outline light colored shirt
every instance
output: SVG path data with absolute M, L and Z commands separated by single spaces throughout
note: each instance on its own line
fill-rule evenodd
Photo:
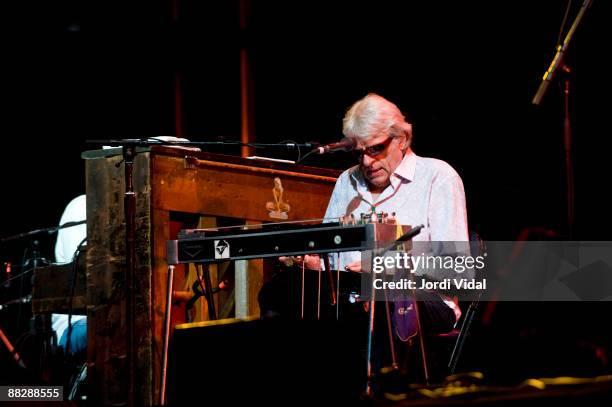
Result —
M 81 225 L 60 229 L 58 233 L 55 249 L 55 257 L 57 263 L 71 263 L 78 246 L 86 236 L 86 224 Z M 72 200 L 66 207 L 60 219 L 59 225 L 69 222 L 78 222 L 86 219 L 86 195 L 80 195 Z M 68 315 L 64 314 L 52 314 L 52 328 L 56 333 L 58 341 L 62 336 L 68 325 Z M 76 322 L 87 317 L 83 315 L 73 315 L 71 321 L 73 325 Z
M 86 236 L 86 224 L 81 225 L 60 229 L 58 232 L 55 248 L 55 259 L 57 263 L 71 263 L 77 247 Z M 76 222 L 86 220 L 86 195 L 80 195 L 68 203 L 60 219 L 59 225 L 70 222 Z
M 456 252 L 464 252 L 470 248 L 468 243 L 457 245 L 457 242 L 468 242 L 469 238 L 464 188 L 460 176 L 449 164 L 439 159 L 420 157 L 409 148 L 401 162 L 390 177 L 390 184 L 377 198 L 375 202 L 369 190 L 365 179 L 358 165 L 343 172 L 337 181 L 325 214 L 326 221 L 353 214 L 358 221 L 362 213 L 371 213 L 374 206 L 375 213 L 385 212 L 390 215 L 395 212 L 396 223 L 413 227 L 423 224 L 424 228 L 411 241 L 416 242 L 450 242 L 442 249 L 433 249 L 433 254 Z M 332 264 L 332 268 L 340 269 L 353 261 L 358 261 L 362 258 L 359 252 L 345 252 L 340 255 L 339 264 Z M 460 247 L 455 250 L 449 250 L 448 245 Z M 437 272 L 435 278 L 447 277 Z M 335 263 L 336 256 L 331 256 L 331 261 Z M 450 306 L 454 308 L 449 301 L 445 301 Z
M 417 226 L 422 224 L 425 226 L 412 241 L 446 241 L 450 242 L 469 241 L 464 190 L 462 180 L 455 170 L 447 163 L 439 159 L 420 157 L 409 149 L 402 161 L 390 177 L 390 184 L 378 197 L 377 201 L 373 202 L 372 195 L 369 191 L 364 177 L 358 166 L 352 167 L 341 174 L 337 181 L 325 214 L 326 220 L 352 214 L 359 220 L 361 213 L 371 213 L 373 205 L 376 212 L 395 213 L 396 222 L 403 225 Z

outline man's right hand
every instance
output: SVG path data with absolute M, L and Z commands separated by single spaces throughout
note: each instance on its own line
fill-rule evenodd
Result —
M 292 266 L 302 267 L 303 265 L 306 269 L 315 270 L 321 270 L 321 263 L 319 255 L 306 255 L 304 256 L 285 256 L 279 257 L 279 261 L 281 261 L 284 265 L 289 267 Z
M 361 263 L 361 261 L 354 261 L 349 263 L 345 266 L 345 270 L 347 271 L 358 272 L 362 272 Z

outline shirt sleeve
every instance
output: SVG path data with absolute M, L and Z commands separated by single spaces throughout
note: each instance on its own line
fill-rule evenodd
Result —
M 428 216 L 428 224 L 430 236 L 430 242 L 423 242 L 425 253 L 432 256 L 442 256 L 461 257 L 470 256 L 468 227 L 465 194 L 461 178 L 453 171 L 447 176 L 433 180 L 430 192 L 430 198 Z M 457 271 L 437 266 L 416 270 L 416 274 L 439 280 L 458 277 Z M 474 269 L 466 269 L 461 271 L 460 276 L 464 278 L 473 278 Z
M 344 192 L 345 187 L 344 186 L 347 173 L 345 172 L 340 175 L 337 180 L 328 204 L 324 217 L 323 223 L 326 223 L 335 221 L 334 218 L 338 218 L 343 215 L 344 215 L 342 205 L 343 200 L 342 195 Z
M 465 195 L 463 184 L 461 179 L 456 173 L 443 179 L 434 181 L 431 191 L 429 206 L 428 224 L 430 231 L 431 241 L 438 242 L 443 241 L 456 242 L 469 241 L 467 221 L 467 215 Z
M 87 228 L 85 224 L 62 229 L 58 231 L 55 249 L 55 254 L 56 262 L 61 263 L 68 263 L 72 261 L 76 250 L 86 236 Z M 86 219 L 86 195 L 80 195 L 72 200 L 66 207 L 60 219 L 59 225 L 69 222 L 74 222 L 81 221 Z
M 347 198 L 350 194 L 351 190 L 350 185 L 350 169 L 341 174 L 337 181 L 331 196 L 324 216 L 325 220 L 322 222 L 326 223 L 338 221 L 338 218 L 346 214 Z M 332 255 L 329 256 L 330 264 L 330 268 L 337 270 L 342 268 L 349 263 L 360 259 L 361 257 L 359 252 L 341 252 L 340 256 Z M 324 262 L 321 261 L 321 267 L 325 271 Z

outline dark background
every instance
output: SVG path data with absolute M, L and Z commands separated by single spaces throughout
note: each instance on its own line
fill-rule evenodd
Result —
M 524 228 L 543 227 L 575 240 L 610 240 L 609 189 L 609 87 L 610 2 L 595 0 L 570 45 L 566 60 L 571 69 L 571 112 L 576 188 L 576 227 L 573 237 L 567 232 L 562 97 L 556 80 L 538 109 L 530 103 L 553 56 L 567 1 L 493 1 L 459 2 L 257 1 L 250 3 L 248 29 L 240 30 L 238 0 L 97 1 L 64 0 L 19 2 L 1 7 L 4 18 L 0 104 L 3 151 L 0 167 L 2 194 L 0 237 L 56 225 L 67 202 L 85 191 L 82 151 L 93 148 L 84 140 L 175 135 L 175 75 L 181 77 L 183 136 L 195 141 L 240 140 L 240 47 L 248 49 L 253 77 L 254 130 L 258 142 L 276 142 L 284 140 L 331 142 L 341 138 L 341 120 L 348 106 L 369 92 L 376 92 L 396 103 L 414 124 L 414 149 L 417 154 L 447 160 L 464 180 L 470 225 L 487 240 L 514 240 Z M 528 309 L 501 309 L 502 325 L 526 314 L 519 331 L 512 324 L 499 336 L 481 336 L 481 349 L 500 350 L 509 363 L 520 349 L 526 362 L 543 349 L 553 349 L 543 358 L 542 367 L 569 349 L 556 339 L 571 330 L 573 343 L 581 341 L 592 347 L 611 339 L 596 316 L 606 315 L 592 305 L 569 314 L 552 305 L 533 313 Z M 307 164 L 346 169 L 353 162 L 338 153 L 308 160 Z M 21 241 L 0 247 L 1 260 L 18 259 L 29 242 Z M 53 258 L 53 236 L 40 238 L 44 257 Z M 564 34 L 578 12 L 581 1 L 573 0 Z M 273 150 L 257 154 L 283 158 L 293 157 Z M 513 335 L 496 345 L 486 341 L 498 341 L 511 330 Z M 238 155 L 236 148 L 214 151 Z
M 84 165 L 79 153 L 90 148 L 85 139 L 174 135 L 174 77 L 181 74 L 183 135 L 195 141 L 240 138 L 239 49 L 244 45 L 250 54 L 254 90 L 254 131 L 258 141 L 272 142 L 284 140 L 331 142 L 341 137 L 341 120 L 348 106 L 369 92 L 377 92 L 396 103 L 414 123 L 414 149 L 418 154 L 446 159 L 464 178 L 471 227 L 488 239 L 513 239 L 524 227 L 543 226 L 566 235 L 562 99 L 556 81 L 538 109 L 530 102 L 553 55 L 567 1 L 439 2 L 251 2 L 247 30 L 240 31 L 238 1 L 176 0 L 178 20 L 173 19 L 173 2 L 83 2 L 67 0 L 4 6 L 8 30 L 2 77 L 4 153 L 0 166 L 3 182 L 1 237 L 56 224 L 66 203 L 84 190 Z M 605 195 L 608 155 L 604 143 L 610 134 L 605 124 L 608 102 L 607 64 L 602 63 L 610 35 L 608 2 L 595 1 L 572 41 L 566 60 L 572 69 L 572 115 L 576 185 L 576 239 L 609 239 L 610 223 Z M 313 165 L 347 168 L 352 162 L 341 154 L 306 161 Z M 574 0 L 567 21 L 571 23 L 581 3 Z M 278 157 L 284 154 L 273 150 L 257 154 Z

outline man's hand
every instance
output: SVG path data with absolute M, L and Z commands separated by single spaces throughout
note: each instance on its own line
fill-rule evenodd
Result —
M 279 257 L 279 261 L 281 261 L 284 265 L 289 267 L 293 266 L 300 267 L 304 264 L 306 269 L 315 270 L 321 270 L 320 256 L 315 254 L 316 255 L 294 256 L 285 256 Z M 362 272 L 361 261 L 354 261 L 346 265 L 344 269 L 347 271 L 358 272 Z
M 345 270 L 347 271 L 360 272 L 362 271 L 361 266 L 361 261 L 354 261 L 349 263 L 345 266 Z
M 280 261 L 286 266 L 294 266 L 301 267 L 304 265 L 305 269 L 316 270 L 320 270 L 321 266 L 320 257 L 316 255 L 294 256 L 285 256 L 279 257 L 279 261 Z

